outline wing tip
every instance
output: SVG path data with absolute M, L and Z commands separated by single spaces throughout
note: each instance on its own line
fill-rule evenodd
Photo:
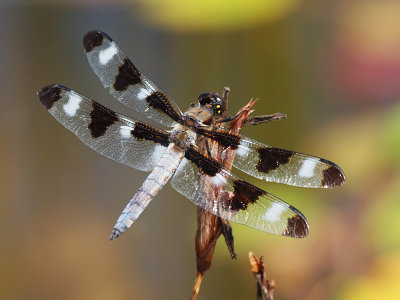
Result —
M 54 103 L 60 99 L 61 99 L 61 95 L 60 94 L 61 90 L 57 84 L 51 84 L 44 87 L 36 93 L 40 101 L 45 107 L 47 110 L 51 109 Z
M 331 188 L 341 186 L 345 181 L 345 175 L 341 168 L 337 165 L 331 162 L 328 162 L 330 166 L 323 171 L 323 177 L 321 181 L 321 187 L 324 188 Z
M 112 42 L 112 39 L 105 33 L 101 31 L 97 30 L 93 30 L 86 33 L 83 38 L 83 45 L 86 52 L 87 53 L 91 52 L 94 48 L 102 45 L 105 38 L 111 42 Z
M 50 84 L 40 89 L 37 93 L 37 95 L 42 105 L 44 105 L 47 110 L 51 109 L 54 103 L 61 99 L 61 91 L 63 90 L 71 93 L 71 89 L 62 85 L 58 84 Z
M 295 215 L 287 220 L 287 226 L 284 232 L 283 233 L 284 236 L 287 236 L 297 238 L 303 238 L 307 236 L 309 232 L 309 225 L 306 218 L 299 210 L 294 207 L 290 205 L 289 207 L 295 214 Z

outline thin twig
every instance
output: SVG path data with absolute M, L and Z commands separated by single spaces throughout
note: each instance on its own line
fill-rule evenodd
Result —
M 253 252 L 249 252 L 249 259 L 252 273 L 255 275 L 257 286 L 257 300 L 273 300 L 273 294 L 275 287 L 275 280 L 266 280 L 266 273 L 264 269 L 263 257 L 257 258 Z

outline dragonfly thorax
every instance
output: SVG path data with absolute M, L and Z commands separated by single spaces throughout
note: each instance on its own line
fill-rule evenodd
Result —
M 170 141 L 177 145 L 179 147 L 185 150 L 189 149 L 191 145 L 194 145 L 196 140 L 196 136 L 197 136 L 195 132 L 186 126 L 178 124 L 178 125 L 173 126 L 175 127 L 170 131 L 170 138 L 169 136 Z

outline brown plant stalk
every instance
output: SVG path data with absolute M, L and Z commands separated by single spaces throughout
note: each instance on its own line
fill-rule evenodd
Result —
M 212 258 L 218 238 L 223 235 L 231 257 L 232 259 L 236 259 L 236 255 L 234 249 L 234 240 L 231 227 L 228 221 L 221 218 L 197 206 L 197 220 L 198 226 L 195 239 L 197 275 L 192 292 L 192 300 L 196 300 L 204 274 L 211 266 Z M 243 125 L 256 125 L 287 117 L 283 114 L 277 113 L 272 115 L 248 117 L 254 111 L 250 110 L 257 100 L 251 100 L 247 104 L 239 110 L 235 117 L 230 123 L 227 129 L 235 133 L 239 133 Z M 231 170 L 233 161 L 235 156 L 235 151 L 229 148 L 225 149 L 215 141 L 208 140 L 208 148 L 213 158 L 217 159 L 225 168 L 228 172 Z M 229 88 L 225 87 L 223 95 L 223 109 L 224 113 L 220 118 L 226 118 Z M 222 190 L 221 187 L 210 190 L 205 190 L 201 192 L 205 195 L 209 194 L 211 199 L 216 196 L 217 200 Z M 199 142 L 199 147 L 206 151 L 205 140 Z M 213 126 L 219 125 L 220 129 L 224 127 L 224 123 L 219 123 L 217 119 Z M 201 186 L 206 187 L 211 186 L 205 182 L 199 182 Z M 204 178 L 200 178 L 200 181 L 208 180 Z

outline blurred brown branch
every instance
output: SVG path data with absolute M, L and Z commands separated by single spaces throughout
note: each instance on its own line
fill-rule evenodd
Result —
M 249 252 L 249 259 L 252 273 L 255 275 L 257 286 L 257 300 L 273 300 L 273 294 L 275 286 L 275 281 L 273 280 L 267 280 L 266 277 L 266 273 L 264 269 L 263 258 L 264 257 L 260 257 L 259 261 L 253 252 Z

